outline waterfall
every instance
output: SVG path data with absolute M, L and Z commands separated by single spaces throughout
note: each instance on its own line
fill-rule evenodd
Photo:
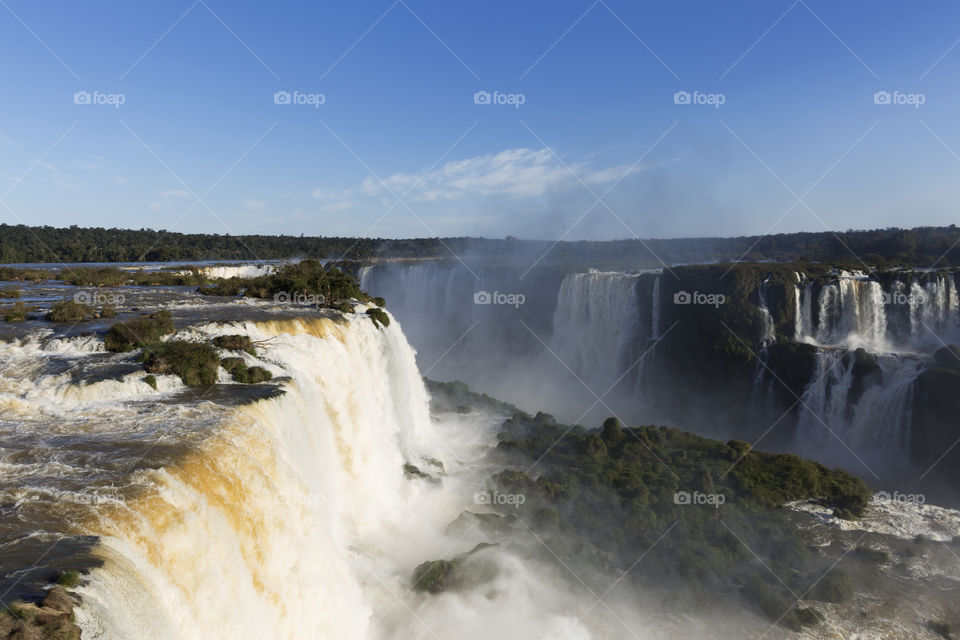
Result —
M 800 281 L 795 288 L 795 334 L 794 339 L 798 341 L 808 341 L 813 340 L 812 332 L 814 327 L 812 297 L 813 299 L 813 282 L 807 281 L 801 273 Z
M 638 334 L 637 325 L 640 315 L 637 292 L 638 274 L 608 273 L 592 271 L 567 275 L 561 285 L 553 321 L 554 328 L 550 343 L 551 348 L 566 365 L 591 385 L 596 385 L 598 394 L 615 382 L 631 364 L 632 347 Z
M 925 367 L 919 359 L 890 355 L 882 355 L 875 358 L 877 368 L 870 379 L 860 380 L 861 392 L 857 398 L 851 397 L 851 393 L 856 384 L 856 358 L 854 352 L 837 349 L 822 349 L 817 352 L 814 372 L 801 397 L 803 404 L 799 407 L 796 440 L 813 448 L 838 448 L 835 436 L 858 453 L 880 450 L 909 451 L 913 401 L 913 387 L 918 375 Z
M 231 328 L 270 342 L 266 357 L 292 377 L 283 396 L 247 405 L 225 417 L 213 435 L 176 465 L 141 472 L 145 492 L 124 504 L 100 511 L 84 528 L 102 537 L 98 552 L 106 564 L 92 572 L 90 584 L 80 589 L 85 602 L 80 614 L 84 628 L 108 638 L 292 638 L 296 637 L 371 638 L 371 605 L 363 583 L 357 548 L 387 548 L 389 536 L 399 536 L 401 524 L 416 504 L 416 491 L 403 476 L 404 461 L 424 466 L 418 455 L 420 443 L 432 430 L 426 393 L 409 347 L 396 327 L 382 331 L 363 317 L 346 324 L 315 318 L 242 324 Z
M 658 340 L 660 337 L 660 309 L 661 301 L 660 296 L 661 276 L 657 276 L 654 281 L 651 299 L 651 311 L 650 340 Z

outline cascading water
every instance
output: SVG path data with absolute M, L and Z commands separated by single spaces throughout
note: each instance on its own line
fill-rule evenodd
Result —
M 567 275 L 561 286 L 553 322 L 553 333 L 550 341 L 551 349 L 569 367 L 590 384 L 596 385 L 598 394 L 625 375 L 630 364 L 629 357 L 634 351 L 636 339 L 642 332 L 638 330 L 641 315 L 637 293 L 638 274 L 606 273 L 592 271 Z
M 258 357 L 243 356 L 279 375 L 284 393 L 233 407 L 205 401 L 206 391 L 185 388 L 175 376 L 158 376 L 156 392 L 123 363 L 129 356 L 104 354 L 102 342 L 92 337 L 1 344 L 0 399 L 6 409 L 0 428 L 29 437 L 32 459 L 26 460 L 8 436 L 0 450 L 5 479 L 24 487 L 1 490 L 3 502 L 55 495 L 56 511 L 41 512 L 49 500 L 38 501 L 37 527 L 48 529 L 68 515 L 70 532 L 59 551 L 79 553 L 81 537 L 97 562 L 78 592 L 84 600 L 75 613 L 87 639 L 291 638 L 424 639 L 456 632 L 460 638 L 483 640 L 510 632 L 602 638 L 570 614 L 578 599 L 548 571 L 538 571 L 507 550 L 491 549 L 480 556 L 496 592 L 425 598 L 411 590 L 412 567 L 427 559 L 470 550 L 486 537 L 478 531 L 452 535 L 443 531 L 465 509 L 483 511 L 473 496 L 492 471 L 482 459 L 494 448 L 501 419 L 494 415 L 430 417 L 426 392 L 411 349 L 396 323 L 381 329 L 360 312 L 339 318 L 313 315 L 195 325 L 175 337 L 206 340 L 226 332 L 246 334 L 258 344 Z M 89 365 L 117 372 L 78 382 L 68 373 Z M 38 539 L 33 558 L 61 557 L 50 539 Z M 442 483 L 406 476 L 409 465 L 443 476 Z M 10 523 L 0 517 L 0 527 L 27 528 L 22 518 Z
M 863 347 L 876 352 L 921 351 L 960 341 L 960 316 L 955 274 L 904 273 L 893 278 L 885 290 L 879 281 L 860 272 L 838 272 L 835 280 L 821 285 L 818 293 L 810 281 L 798 283 L 796 293 L 795 339 L 824 346 L 845 347 Z M 819 308 L 815 323 L 813 311 L 814 304 Z

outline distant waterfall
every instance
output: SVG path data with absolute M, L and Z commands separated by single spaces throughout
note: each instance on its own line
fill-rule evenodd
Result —
M 660 337 L 660 308 L 661 302 L 660 298 L 661 282 L 661 277 L 657 276 L 654 281 L 651 299 L 651 322 L 649 335 L 651 340 L 658 340 Z
M 816 288 L 813 283 L 801 277 L 796 287 L 795 320 L 795 339 L 824 346 L 863 347 L 875 352 L 927 350 L 960 340 L 960 307 L 954 273 L 905 273 L 891 280 L 886 287 L 878 280 L 858 272 L 841 271 L 835 279 Z
M 843 447 L 836 438 L 852 449 L 867 451 L 880 447 L 890 450 L 909 450 L 909 437 L 912 420 L 913 384 L 924 367 L 918 359 L 895 356 L 877 356 L 876 361 L 879 371 L 873 372 L 874 379 L 862 381 L 859 397 L 852 397 L 856 384 L 856 359 L 853 352 L 836 349 L 824 349 L 817 352 L 815 369 L 801 399 L 796 436 L 803 444 L 819 447 Z
M 608 273 L 592 271 L 567 275 L 561 284 L 554 319 L 553 333 L 550 343 L 551 348 L 564 363 L 588 383 L 603 386 L 596 393 L 603 391 L 621 377 L 631 365 L 630 357 L 636 351 L 633 347 L 640 332 L 641 315 L 637 292 L 638 274 Z

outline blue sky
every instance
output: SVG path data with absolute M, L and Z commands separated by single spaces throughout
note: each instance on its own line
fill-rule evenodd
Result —
M 578 239 L 756 234 L 956 223 L 960 186 L 960 84 L 960 4 L 850 1 L 644 2 L 594 0 L 525 3 L 401 0 L 306 3 L 209 0 L 153 3 L 1 0 L 0 7 L 0 222 L 163 229 L 186 232 L 388 236 L 472 235 Z

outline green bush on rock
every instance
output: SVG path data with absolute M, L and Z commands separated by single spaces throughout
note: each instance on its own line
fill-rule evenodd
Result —
M 367 310 L 366 313 L 373 321 L 373 322 L 379 326 L 387 327 L 390 323 L 390 319 L 387 313 L 378 307 L 374 307 Z
M 256 355 L 254 344 L 249 336 L 241 335 L 222 335 L 213 339 L 214 346 L 223 349 L 233 351 L 243 351 L 252 355 Z
M 72 300 L 64 299 L 54 304 L 50 311 L 46 316 L 48 320 L 59 323 L 76 322 L 80 322 L 88 320 L 94 316 L 94 310 L 89 306 L 84 304 L 80 304 Z
M 157 342 L 164 336 L 174 332 L 174 326 L 171 318 L 171 314 L 167 311 L 159 311 L 150 315 L 116 323 L 107 332 L 105 338 L 105 346 L 108 352 L 127 352 Z
M 169 341 L 156 343 L 145 347 L 141 358 L 148 373 L 155 374 L 177 374 L 186 385 L 210 385 L 216 382 L 220 360 L 216 349 L 205 342 L 179 341 Z

